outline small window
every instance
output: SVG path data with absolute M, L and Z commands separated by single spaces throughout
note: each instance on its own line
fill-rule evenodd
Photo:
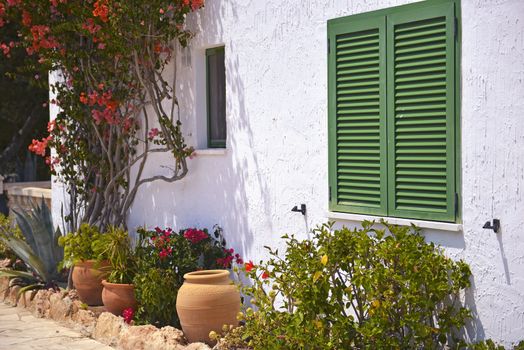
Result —
M 226 144 L 227 129 L 226 124 L 226 99 L 225 78 L 224 47 L 206 49 L 206 60 L 207 104 L 208 148 L 225 148 Z

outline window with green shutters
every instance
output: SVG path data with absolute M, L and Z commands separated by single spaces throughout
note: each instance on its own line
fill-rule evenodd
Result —
M 328 21 L 329 166 L 330 211 L 453 222 L 458 220 L 458 111 L 458 21 L 459 3 L 452 0 L 430 0 L 423 2 Z

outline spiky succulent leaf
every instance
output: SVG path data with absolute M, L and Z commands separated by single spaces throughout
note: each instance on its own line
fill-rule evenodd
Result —
M 28 244 L 32 249 L 40 258 L 45 267 L 47 274 L 52 277 L 56 277 L 58 273 L 56 269 L 58 264 L 63 258 L 63 250 L 58 244 L 58 239 L 61 234 L 59 230 L 54 230 L 52 220 L 51 213 L 43 197 L 42 198 L 40 204 L 32 202 L 32 210 L 14 210 L 17 222 Z
M 34 275 L 32 273 L 24 271 L 13 270 L 9 269 L 0 269 L 0 277 L 20 277 L 30 279 L 35 279 Z
M 27 264 L 43 281 L 50 281 L 49 276 L 44 264 L 40 258 L 35 253 L 27 243 L 20 239 L 16 237 L 4 237 L 0 236 L 0 238 L 9 248 L 15 252 L 15 254 Z

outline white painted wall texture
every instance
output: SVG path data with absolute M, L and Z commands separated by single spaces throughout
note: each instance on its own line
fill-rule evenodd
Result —
M 212 155 L 202 152 L 190 162 L 190 173 L 184 180 L 173 184 L 157 182 L 141 189 L 131 210 L 129 225 L 131 229 L 138 226 L 209 227 L 216 223 L 223 227 L 230 244 L 246 258 L 256 261 L 265 257 L 264 245 L 280 246 L 283 233 L 300 233 L 305 238 L 312 227 L 327 220 L 328 195 L 327 116 L 327 56 L 326 52 L 327 20 L 334 18 L 413 2 L 408 0 L 297 0 L 289 1 L 207 0 L 205 8 L 189 18 L 189 25 L 195 34 L 191 50 L 185 51 L 178 68 L 178 93 L 181 99 L 181 113 L 189 144 L 205 148 L 205 86 L 204 49 L 224 43 L 227 81 L 227 150 L 222 154 Z M 473 339 L 491 338 L 508 344 L 524 338 L 524 0 L 462 0 L 462 90 L 461 97 L 463 230 L 459 232 L 426 231 L 427 238 L 442 245 L 450 256 L 464 259 L 472 266 L 474 288 L 465 297 L 477 320 L 468 331 Z M 152 157 L 147 170 L 151 174 L 169 172 L 160 165 L 170 165 L 169 157 Z M 503 225 L 500 233 L 482 229 L 484 222 L 498 217 Z M 306 218 L 289 210 L 300 203 L 307 204 L 308 213 Z M 342 222 L 348 226 L 357 222 Z

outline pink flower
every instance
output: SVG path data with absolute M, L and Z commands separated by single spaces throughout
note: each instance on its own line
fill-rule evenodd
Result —
M 132 322 L 134 315 L 134 311 L 132 308 L 128 308 L 123 310 L 122 315 L 124 319 L 125 322 L 129 324 Z
M 152 128 L 149 132 L 148 134 L 148 138 L 151 140 L 155 138 L 159 133 L 159 129 L 157 128 Z

